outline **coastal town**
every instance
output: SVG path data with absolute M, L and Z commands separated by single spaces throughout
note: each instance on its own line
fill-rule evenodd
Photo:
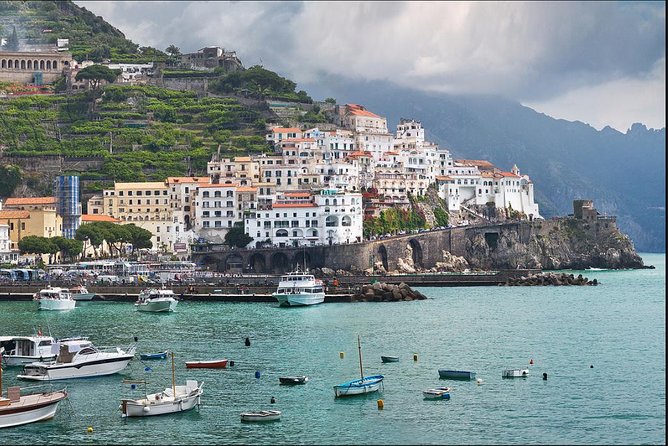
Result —
M 531 220 L 541 218 L 534 196 L 533 182 L 515 165 L 508 169 L 501 169 L 484 160 L 454 159 L 449 150 L 427 141 L 422 123 L 413 119 L 401 119 L 393 133 L 388 127 L 387 119 L 357 104 L 341 105 L 322 103 L 334 117 L 333 122 L 315 128 L 287 127 L 268 123 L 265 141 L 274 150 L 269 154 L 228 157 L 221 155 L 220 147 L 207 166 L 207 176 L 168 177 L 158 182 L 118 182 L 82 203 L 78 177 L 60 176 L 53 197 L 7 197 L 0 206 L 0 259 L 15 263 L 25 259 L 17 248 L 22 238 L 29 236 L 74 238 L 78 226 L 93 222 L 131 223 L 151 232 L 152 252 L 173 255 L 182 260 L 188 260 L 193 243 L 224 243 L 227 232 L 240 224 L 249 238 L 248 248 L 327 245 L 357 243 L 383 235 L 363 232 L 365 219 L 377 217 L 388 208 L 409 208 L 411 199 L 423 199 L 431 188 L 445 204 L 449 226 L 496 220 L 500 217 Z M 117 82 L 132 84 L 146 80 L 154 70 L 144 65 L 123 64 Z M 222 63 L 229 63 L 234 54 L 217 47 L 209 47 L 183 57 L 184 62 L 193 66 L 198 60 L 211 61 L 211 52 Z M 73 73 L 92 63 L 77 64 L 75 60 L 47 61 L 46 71 L 59 71 L 73 80 Z M 4 71 L 30 71 L 33 61 L 5 59 L 3 54 L 1 65 Z M 106 244 L 96 254 L 102 257 L 114 254 Z M 75 82 L 72 88 L 86 88 Z

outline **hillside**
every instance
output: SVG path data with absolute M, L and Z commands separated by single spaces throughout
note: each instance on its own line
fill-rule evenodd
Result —
M 426 130 L 426 137 L 451 151 L 456 158 L 491 160 L 497 166 L 508 169 L 516 163 L 523 173 L 530 175 L 535 185 L 535 194 L 543 216 L 550 217 L 572 213 L 572 200 L 582 198 L 593 199 L 599 212 L 617 216 L 620 229 L 631 237 L 637 249 L 642 252 L 665 252 L 665 129 L 653 130 L 637 123 L 625 134 L 609 128 L 598 131 L 587 124 L 556 119 L 512 101 L 490 96 L 457 96 L 442 94 L 426 94 L 378 81 L 371 83 L 340 79 L 336 80 L 323 80 L 325 86 L 307 86 L 312 93 L 333 96 L 341 102 L 350 101 L 363 104 L 371 110 L 388 118 L 388 127 L 392 128 L 402 117 L 420 120 Z

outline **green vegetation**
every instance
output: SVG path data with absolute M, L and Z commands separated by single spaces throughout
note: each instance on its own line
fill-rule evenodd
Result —
M 236 222 L 232 228 L 227 232 L 225 236 L 224 243 L 232 247 L 244 248 L 246 246 L 254 239 L 245 233 L 244 225 L 243 221 L 239 222 Z
M 151 232 L 133 224 L 121 225 L 115 224 L 108 222 L 93 222 L 81 226 L 77 231 L 74 238 L 80 243 L 87 242 L 92 246 L 96 257 L 98 257 L 98 250 L 104 241 L 108 244 L 112 252 L 122 252 L 125 244 L 131 244 L 133 255 L 137 249 L 152 248 L 151 236 Z
M 409 231 L 417 229 L 422 229 L 426 228 L 426 219 L 419 211 L 412 209 L 408 210 L 399 208 L 390 208 L 381 212 L 379 217 L 372 217 L 364 220 L 364 236 L 367 238 L 374 235 L 393 234 L 403 231 Z
M 17 185 L 21 182 L 22 178 L 22 174 L 21 170 L 18 166 L 7 164 L 9 165 L 0 165 L 0 197 L 4 197 L 9 196 Z
M 21 239 L 18 244 L 19 249 L 22 254 L 28 253 L 35 254 L 49 254 L 51 264 L 52 256 L 60 252 L 63 260 L 68 261 L 73 261 L 83 252 L 83 243 L 75 239 L 69 239 L 59 236 L 50 238 L 35 236 L 26 236 Z
M 77 81 L 85 80 L 89 81 L 92 89 L 97 89 L 103 80 L 109 83 L 113 83 L 120 74 L 120 70 L 113 70 L 104 65 L 91 65 L 81 70 L 76 74 L 75 79 Z
M 211 90 L 221 93 L 229 93 L 246 94 L 261 99 L 273 99 L 306 103 L 311 103 L 313 102 L 306 92 L 302 90 L 295 92 L 296 84 L 292 81 L 280 76 L 276 73 L 266 69 L 259 65 L 255 65 L 246 70 L 238 71 L 227 73 L 221 67 L 214 70 L 221 77 L 210 82 L 209 86 Z

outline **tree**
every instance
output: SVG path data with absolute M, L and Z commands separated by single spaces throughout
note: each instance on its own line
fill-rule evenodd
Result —
M 83 249 L 83 242 L 79 240 L 74 239 L 70 239 L 62 237 L 54 237 L 50 240 L 57 246 L 58 250 L 61 254 L 61 258 L 64 260 L 74 261 L 76 257 L 82 253 Z
M 244 226 L 243 222 L 236 222 L 233 227 L 229 230 L 225 236 L 224 243 L 232 247 L 244 248 L 246 246 L 254 239 L 245 233 Z
M 128 224 L 123 226 L 127 230 L 128 236 L 128 241 L 132 246 L 132 253 L 139 249 L 149 248 L 147 249 L 153 248 L 153 244 L 151 240 L 152 236 L 151 232 L 145 229 L 138 227 L 133 224 Z
M 336 104 L 336 99 L 329 97 L 324 100 L 325 103 Z
M 57 248 L 51 239 L 45 237 L 33 236 L 26 236 L 21 239 L 18 244 L 19 250 L 22 254 L 28 253 L 29 254 L 44 254 L 53 253 L 57 252 Z
M 6 165 L 0 166 L 0 197 L 10 196 L 14 189 L 20 182 L 22 178 L 22 173 L 20 167 L 13 165 L 10 164 Z
M 172 44 L 166 48 L 165 52 L 171 57 L 176 57 L 180 55 L 181 55 L 181 53 L 180 48 L 179 48 L 173 44 Z
M 103 244 L 104 238 L 98 226 L 97 222 L 91 222 L 93 223 L 84 224 L 78 228 L 75 235 L 75 239 L 84 242 L 88 242 L 92 246 L 94 251 L 95 257 L 98 257 L 97 249 Z
M 92 65 L 81 70 L 76 74 L 75 79 L 77 81 L 84 80 L 88 80 L 92 88 L 95 89 L 100 85 L 101 81 L 106 81 L 112 84 L 120 73 L 120 70 L 113 70 L 106 66 L 102 65 Z

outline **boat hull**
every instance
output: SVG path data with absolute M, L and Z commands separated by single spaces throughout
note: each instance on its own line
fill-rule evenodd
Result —
M 55 299 L 40 299 L 38 306 L 39 310 L 65 311 L 75 308 L 76 302 L 75 300 Z
M 162 399 L 158 402 L 153 395 L 149 395 L 146 399 L 140 400 L 122 400 L 121 405 L 122 417 L 141 417 L 162 415 L 187 411 L 192 409 L 200 404 L 201 390 L 195 395 L 174 399 Z
M 398 362 L 399 360 L 399 358 L 395 356 L 381 356 L 381 360 L 383 363 Z
M 73 293 L 72 296 L 75 301 L 88 301 L 92 300 L 95 295 L 95 293 Z
M 4 364 L 7 366 L 23 366 L 35 362 L 45 362 L 52 361 L 56 359 L 56 355 L 46 355 L 38 357 L 32 356 L 5 356 L 3 355 L 2 359 Z
M 527 377 L 529 373 L 529 369 L 507 369 L 502 372 L 502 377 L 505 378 L 516 378 L 520 377 L 525 378 Z
M 449 370 L 443 369 L 439 369 L 439 377 L 442 379 L 466 380 L 471 380 L 475 379 L 476 374 L 475 372 L 467 371 Z
M 166 359 L 167 355 L 167 352 L 161 352 L 163 353 L 147 354 L 140 354 L 140 359 L 145 360 L 149 360 Z
M 222 360 L 212 361 L 189 361 L 185 363 L 187 368 L 226 368 L 228 363 L 227 359 Z
M 83 378 L 108 375 L 117 373 L 125 369 L 134 355 L 128 354 L 111 358 L 102 358 L 88 362 L 82 363 L 53 364 L 46 366 L 42 363 L 35 363 L 43 366 L 33 374 L 21 374 L 17 376 L 18 378 L 38 381 L 48 381 L 66 379 Z
M 371 376 L 334 386 L 335 397 L 340 397 L 365 394 L 375 392 L 379 390 L 384 377 L 380 374 L 375 376 Z
M 4 428 L 22 425 L 53 418 L 55 415 L 59 402 L 67 397 L 67 391 L 60 391 L 22 396 L 19 402 L 6 405 L 0 405 L 0 428 Z
M 294 376 L 290 377 L 279 377 L 279 380 L 280 384 L 285 385 L 297 385 L 304 384 L 308 381 L 308 377 L 304 376 Z
M 425 399 L 434 400 L 446 399 L 450 399 L 450 394 L 446 391 L 430 390 L 426 390 L 428 391 L 423 391 L 423 395 Z
M 170 312 L 174 311 L 179 301 L 171 299 L 159 300 L 156 299 L 145 303 L 135 304 L 137 311 L 146 312 Z
M 242 422 L 259 422 L 276 421 L 280 420 L 281 415 L 281 411 L 262 411 L 255 413 L 242 413 L 240 416 Z
M 284 306 L 288 307 L 293 306 L 306 306 L 319 304 L 325 301 L 325 293 L 297 293 L 293 294 L 277 293 L 272 293 L 273 297 L 277 300 L 280 306 Z

